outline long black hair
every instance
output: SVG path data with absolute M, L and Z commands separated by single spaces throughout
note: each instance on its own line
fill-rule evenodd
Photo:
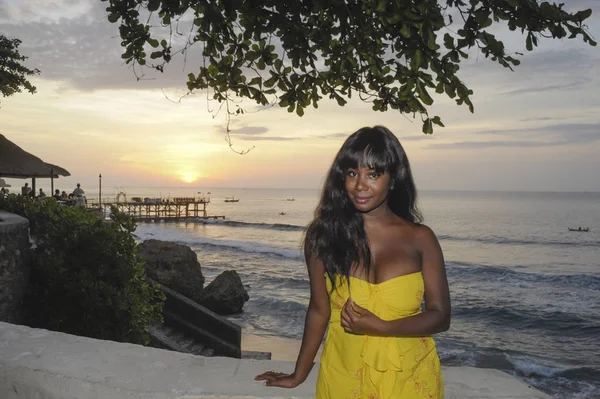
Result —
M 371 263 L 371 254 L 364 228 L 362 215 L 353 205 L 344 185 L 349 168 L 368 167 L 379 173 L 387 172 L 391 178 L 387 200 L 389 207 L 393 213 L 406 220 L 415 223 L 421 223 L 423 219 L 416 205 L 417 194 L 408 159 L 402 146 L 393 133 L 383 126 L 361 128 L 347 138 L 336 156 L 330 169 L 323 188 L 320 201 L 314 213 L 314 219 L 308 226 L 304 242 L 305 253 L 323 262 L 333 287 L 335 287 L 335 275 L 339 274 L 348 280 L 353 265 L 364 267 L 368 276 Z

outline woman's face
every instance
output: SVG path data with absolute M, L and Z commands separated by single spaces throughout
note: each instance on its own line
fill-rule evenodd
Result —
M 378 208 L 387 203 L 387 199 L 390 183 L 390 176 L 388 172 L 379 173 L 372 169 L 361 167 L 349 168 L 346 173 L 345 182 L 345 187 L 350 199 L 357 210 L 364 213 L 368 213 Z

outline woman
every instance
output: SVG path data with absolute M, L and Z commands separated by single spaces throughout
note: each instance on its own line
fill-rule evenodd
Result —
M 443 398 L 443 384 L 437 352 L 431 335 L 448 329 L 450 324 L 450 299 L 442 252 L 434 233 L 421 222 L 422 218 L 416 206 L 416 191 L 407 157 L 397 138 L 385 127 L 359 129 L 347 139 L 338 153 L 329 172 L 315 216 L 307 230 L 304 246 L 310 282 L 311 295 L 306 317 L 303 340 L 294 373 L 290 374 L 269 371 L 254 378 L 266 381 L 267 386 L 294 387 L 306 380 L 326 329 L 328 333 L 323 351 L 317 385 L 317 398 L 414 399 L 422 398 L 435 399 Z

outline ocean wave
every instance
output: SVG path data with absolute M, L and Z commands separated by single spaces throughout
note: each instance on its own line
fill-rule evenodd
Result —
M 261 275 L 261 285 L 267 285 L 267 286 L 271 284 L 284 286 L 286 290 L 287 289 L 309 289 L 309 283 L 308 279 L 295 278 L 291 277 L 281 277 L 269 276 Z
M 598 246 L 598 242 L 588 241 L 571 241 L 549 240 L 539 240 L 517 239 L 500 236 L 469 237 L 449 235 L 439 235 L 438 238 L 441 241 L 452 241 L 475 242 L 498 245 L 534 245 L 547 246 L 570 247 L 594 247 Z
M 283 224 L 277 223 L 273 224 L 265 223 L 257 223 L 227 220 L 200 219 L 196 219 L 195 222 L 199 224 L 204 224 L 226 226 L 230 227 L 251 228 L 267 229 L 271 230 L 290 231 L 304 231 L 306 228 L 306 226 L 295 225 L 289 224 Z
M 180 244 L 187 245 L 193 248 L 208 248 L 228 250 L 233 250 L 248 253 L 260 254 L 266 256 L 298 260 L 305 260 L 299 249 L 295 250 L 252 241 L 228 240 L 218 239 L 194 235 L 187 236 L 178 234 L 169 235 L 164 233 L 160 235 L 162 239 Z M 136 237 L 141 241 L 157 237 L 151 232 L 138 232 Z
M 288 249 L 255 242 L 224 240 L 216 240 L 207 239 L 203 240 L 195 240 L 192 246 L 205 248 L 228 249 L 249 253 L 254 253 L 274 257 L 284 258 L 296 260 L 304 260 L 304 258 L 300 251 L 295 251 Z
M 579 380 L 600 381 L 600 370 L 589 367 L 576 367 L 565 370 L 562 370 L 554 375 L 566 378 L 572 380 Z
M 547 361 L 531 357 L 522 352 L 501 350 L 493 347 L 479 347 L 470 343 L 445 339 L 441 338 L 438 347 L 438 351 L 442 364 L 446 366 L 467 366 L 481 368 L 490 368 L 504 371 L 550 394 L 556 399 L 597 398 L 598 388 L 596 382 L 600 380 L 600 370 L 589 367 L 572 367 L 554 364 L 550 365 Z
M 532 331 L 530 330 L 542 331 L 544 335 L 570 335 L 580 338 L 591 338 L 600 336 L 600 324 L 595 324 L 588 320 L 571 313 L 559 311 L 547 311 L 543 312 L 522 307 L 518 309 L 511 309 L 505 305 L 501 307 L 489 306 L 457 306 L 453 307 L 452 314 L 453 318 L 464 319 L 480 322 L 502 328 L 508 328 L 520 331 Z
M 281 314 L 285 315 L 285 318 L 302 315 L 303 318 L 307 308 L 305 304 L 292 300 L 283 300 L 275 298 L 258 295 L 253 295 L 249 303 L 261 310 L 260 315 L 266 315 Z
M 487 280 L 490 279 L 508 281 L 520 281 L 533 282 L 555 286 L 573 287 L 581 289 L 587 289 L 595 291 L 600 291 L 600 276 L 596 275 L 582 274 L 544 274 L 523 272 L 509 269 L 508 267 L 484 265 L 479 265 L 474 263 L 450 261 L 447 264 L 447 271 L 449 276 L 464 277 Z

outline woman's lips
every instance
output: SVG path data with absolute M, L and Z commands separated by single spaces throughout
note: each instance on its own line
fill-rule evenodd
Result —
M 370 199 L 370 197 L 354 197 L 355 202 L 360 204 L 364 204 L 368 202 Z

